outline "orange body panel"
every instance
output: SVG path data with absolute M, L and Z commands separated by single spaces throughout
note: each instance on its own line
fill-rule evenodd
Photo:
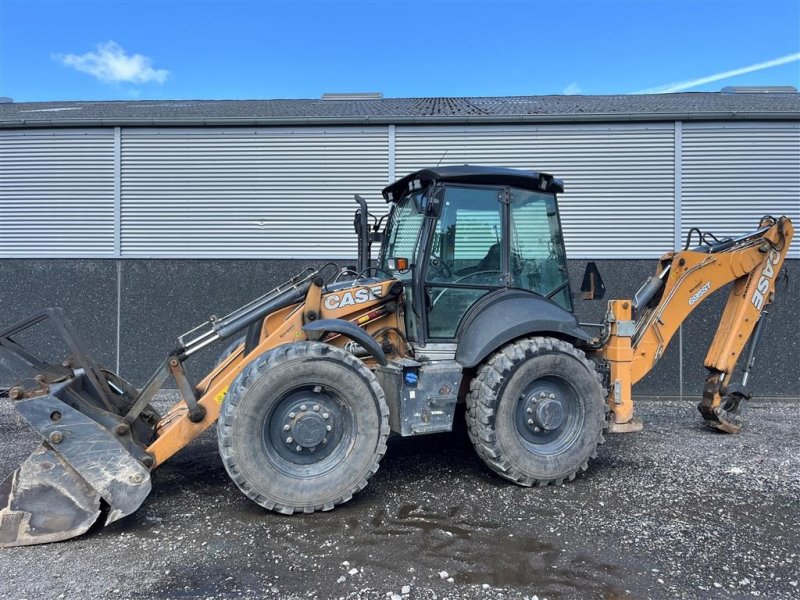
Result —
M 243 345 L 234 351 L 195 387 L 199 395 L 198 403 L 207 411 L 202 421 L 193 423 L 188 417 L 188 408 L 183 400 L 176 403 L 161 420 L 157 427 L 157 438 L 148 448 L 158 466 L 184 447 L 216 421 L 223 400 L 231 383 L 253 359 L 282 344 L 309 339 L 302 328 L 306 322 L 321 319 L 345 319 L 362 327 L 379 341 L 388 341 L 398 354 L 404 353 L 404 341 L 397 331 L 403 332 L 402 295 L 388 300 L 389 289 L 396 281 L 392 279 L 323 294 L 323 287 L 313 284 L 307 294 L 305 301 L 270 314 L 265 318 L 260 342 L 246 357 L 242 357 Z M 350 340 L 338 334 L 324 340 L 334 345 L 343 346 Z M 364 357 L 365 362 L 370 362 L 371 357 Z

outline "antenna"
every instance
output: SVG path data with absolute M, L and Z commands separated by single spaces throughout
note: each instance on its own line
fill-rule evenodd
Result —
M 445 157 L 448 151 L 447 148 L 437 163 L 436 166 L 437 168 L 441 163 L 442 161 Z

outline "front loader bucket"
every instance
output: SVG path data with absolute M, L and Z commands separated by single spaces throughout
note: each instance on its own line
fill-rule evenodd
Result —
M 100 515 L 101 501 L 100 495 L 58 454 L 43 444 L 15 471 L 0 484 L 0 547 L 28 545 L 60 541 L 77 536 L 87 531 Z
M 61 309 L 49 307 L 0 331 L 0 367 L 22 366 L 26 373 L 15 387 L 0 393 L 0 402 L 5 395 L 44 443 L 0 485 L 0 548 L 64 540 L 85 533 L 98 519 L 107 525 L 135 511 L 149 494 L 151 487 L 149 466 L 155 464 L 146 449 L 156 436 L 154 429 L 159 417 L 146 397 L 125 380 L 105 369 L 90 358 L 84 344 Z M 23 345 L 19 339 L 35 328 L 50 324 L 57 330 L 70 352 L 69 357 L 60 364 L 45 360 Z
M 41 436 L 46 440 L 23 464 L 0 484 L 0 547 L 27 545 L 64 540 L 85 533 L 101 515 L 101 499 L 107 506 L 103 524 L 108 524 L 135 511 L 149 494 L 151 487 L 149 470 L 127 449 L 114 433 L 51 394 L 17 401 L 16 409 Z

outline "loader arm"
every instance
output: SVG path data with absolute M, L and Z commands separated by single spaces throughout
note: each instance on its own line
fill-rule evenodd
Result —
M 713 242 L 693 249 L 667 253 L 660 259 L 656 274 L 642 288 L 633 300 L 611 300 L 606 319 L 606 333 L 601 355 L 609 364 L 610 388 L 608 402 L 612 415 L 611 430 L 623 431 L 633 418 L 632 386 L 653 369 L 682 323 L 711 294 L 732 283 L 727 302 L 704 363 L 709 372 L 699 408 L 708 425 L 729 432 L 736 432 L 741 426 L 738 410 L 741 398 L 750 398 L 746 386 L 753 353 L 766 317 L 765 307 L 774 300 L 776 280 L 785 259 L 793 234 L 791 219 L 764 217 L 757 230 L 740 238 Z M 731 376 L 747 343 L 752 340 L 742 384 L 731 384 Z
M 351 303 L 345 297 L 348 291 L 324 294 L 321 280 L 314 279 L 310 285 L 302 302 L 290 305 L 267 315 L 259 342 L 253 350 L 244 355 L 244 345 L 235 350 L 192 389 L 181 394 L 181 400 L 171 407 L 156 426 L 156 438 L 146 450 L 154 459 L 153 468 L 157 467 L 188 444 L 215 422 L 219 415 L 221 405 L 232 382 L 254 358 L 282 344 L 311 339 L 320 339 L 325 334 L 332 334 L 324 339 L 333 345 L 344 346 L 349 339 L 343 329 L 324 327 L 321 332 L 303 325 L 334 320 L 354 328 L 363 328 L 363 339 L 371 341 L 380 353 L 380 357 L 385 361 L 381 347 L 371 338 L 381 329 L 398 329 L 402 322 L 398 318 L 397 299 L 402 288 L 395 280 L 389 279 L 369 285 L 356 284 L 350 293 Z M 192 402 L 192 393 L 198 406 L 202 407 L 202 418 L 193 420 L 186 401 Z M 360 290 L 364 294 L 355 299 Z M 336 302 L 341 295 L 341 306 Z M 365 341 L 363 347 L 370 345 Z
M 150 472 L 191 442 L 216 421 L 229 387 L 252 361 L 280 345 L 312 339 L 346 348 L 367 363 L 386 361 L 386 354 L 397 356 L 405 354 L 401 299 L 402 284 L 394 279 L 357 279 L 328 286 L 319 271 L 309 268 L 273 290 L 224 317 L 214 317 L 179 337 L 179 345 L 160 364 L 141 390 L 93 360 L 61 309 L 47 309 L 0 331 L 0 364 L 18 365 L 34 373 L 1 394 L 14 402 L 17 410 L 42 438 L 42 445 L 20 467 L 0 482 L 0 548 L 65 540 L 86 532 L 101 516 L 105 525 L 136 511 L 151 490 Z M 259 334 L 252 349 L 248 349 L 249 340 L 239 345 L 198 384 L 192 383 L 183 363 L 198 351 L 216 341 L 235 336 L 255 325 Z M 51 364 L 16 339 L 44 322 L 53 325 L 73 354 L 62 364 Z M 181 398 L 160 417 L 151 404 L 157 392 L 173 379 Z

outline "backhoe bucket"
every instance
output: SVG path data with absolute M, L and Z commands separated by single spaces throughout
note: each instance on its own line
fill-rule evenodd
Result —
M 149 470 L 125 447 L 114 433 L 52 395 L 44 395 L 16 402 L 16 409 L 46 441 L 29 458 L 0 485 L 0 547 L 26 545 L 58 541 L 77 536 L 88 530 L 101 515 L 101 499 L 108 507 L 102 511 L 104 524 L 108 524 L 135 511 L 149 494 L 151 487 Z

